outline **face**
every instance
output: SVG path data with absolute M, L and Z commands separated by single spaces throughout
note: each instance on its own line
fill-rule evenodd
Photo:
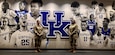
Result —
M 103 9 L 103 7 L 101 6 L 98 7 L 101 9 Z
M 72 11 L 75 15 L 79 13 L 79 8 L 75 7 L 70 8 L 72 9 Z
M 4 18 L 2 21 L 2 23 L 1 27 L 3 28 L 8 24 L 7 21 L 8 23 L 7 19 Z
M 105 21 L 104 19 L 103 24 L 104 27 L 108 25 L 108 23 L 106 19 Z
M 2 3 L 2 10 L 5 11 L 9 8 L 9 4 L 8 3 L 4 3 L 3 5 Z
M 94 15 L 92 13 L 90 19 L 91 20 L 95 19 L 94 18 Z
M 19 9 L 21 10 L 25 10 L 26 6 L 26 4 L 24 4 L 23 2 L 19 4 Z
M 86 22 L 82 22 L 81 25 L 82 30 L 86 30 L 87 26 Z
M 92 8 L 96 8 L 96 4 L 94 4 L 93 6 L 92 4 Z
M 31 11 L 32 13 L 36 13 L 37 12 L 38 13 L 40 9 L 40 5 L 37 3 L 31 3 Z
M 38 19 L 37 21 L 37 25 L 40 25 L 40 21 Z
M 27 22 L 24 20 L 21 22 L 20 23 L 21 27 L 26 27 L 27 26 Z
M 72 17 L 71 20 L 71 24 L 75 24 L 75 21 Z

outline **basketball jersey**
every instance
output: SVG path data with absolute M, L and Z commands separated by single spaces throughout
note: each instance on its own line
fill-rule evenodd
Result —
M 105 32 L 103 27 L 102 29 L 102 33 L 104 36 L 105 37 L 110 35 L 110 29 L 109 29 L 106 31 Z
M 93 36 L 94 34 L 96 30 L 95 31 L 96 27 L 95 29 L 96 25 L 96 24 L 95 20 L 91 21 L 92 20 L 88 20 L 87 23 L 88 27 L 87 27 L 90 32 L 91 30 L 91 32 Z
M 28 13 L 29 12 L 25 10 L 23 11 L 15 11 L 15 12 L 19 18 L 22 17 Z M 19 19 L 15 18 L 15 19 L 18 24 L 19 20 Z
M 109 23 L 108 28 L 112 28 L 110 29 L 115 28 L 115 21 L 113 21 Z
M 73 15 L 73 19 L 75 20 L 77 25 L 78 25 L 78 29 L 81 29 L 81 18 L 78 16 Z
M 108 38 L 108 42 L 107 47 L 110 48 L 115 48 L 115 39 L 112 39 Z
M 31 32 L 27 31 L 25 31 L 17 30 L 16 32 L 12 34 L 10 43 L 12 44 L 12 48 L 13 47 L 16 45 L 17 48 L 30 48 L 34 47 L 34 36 Z
M 40 17 L 39 17 L 36 19 L 31 16 L 31 14 L 28 14 L 27 19 L 27 25 L 28 23 L 27 28 L 28 30 L 33 33 L 34 31 L 33 27 L 34 28 L 38 19 L 39 21 L 40 19 Z
M 0 37 L 0 46 L 2 46 L 6 47 L 7 46 L 8 48 L 10 37 L 9 39 L 9 34 L 10 32 L 9 27 L 5 27 L 5 30 L 2 30 L 1 28 Z
M 80 48 L 89 48 L 90 46 L 90 36 L 91 36 L 89 31 L 87 30 L 85 31 L 80 31 L 79 36 L 78 40 L 79 38 L 79 44 L 78 44 Z
M 106 12 L 104 8 L 102 11 L 97 10 L 96 14 L 97 16 L 96 15 L 96 20 L 98 24 L 98 27 L 102 27 L 103 25 L 104 18 L 106 18 Z
M 16 13 L 12 10 L 8 9 L 6 13 L 3 13 L 2 11 L 2 17 L 5 17 L 9 19 L 9 25 L 17 25 L 17 24 L 14 18 L 16 17 Z
M 101 33 L 101 36 L 97 36 L 97 34 L 94 35 L 94 41 L 96 42 L 93 42 L 97 45 L 95 47 L 99 48 L 103 48 L 104 46 L 104 37 Z

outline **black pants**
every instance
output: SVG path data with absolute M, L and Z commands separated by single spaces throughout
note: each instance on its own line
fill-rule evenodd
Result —
M 42 41 L 41 36 L 37 36 L 37 38 L 35 40 L 35 47 L 38 49 L 40 49 L 41 43 L 41 39 Z

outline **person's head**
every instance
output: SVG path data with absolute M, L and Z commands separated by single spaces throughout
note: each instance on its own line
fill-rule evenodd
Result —
M 75 1 L 71 3 L 71 7 L 72 11 L 76 14 L 78 14 L 78 11 L 80 10 L 78 10 L 80 6 L 80 4 L 76 1 Z
M 70 19 L 71 23 L 71 24 L 75 24 L 76 22 L 74 18 L 70 18 L 71 20 Z
M 96 8 L 96 7 L 98 4 L 98 2 L 94 0 L 94 1 L 91 2 L 92 8 Z
M 115 10 L 115 1 L 113 1 L 112 5 L 112 9 Z
M 113 16 L 114 12 L 112 11 L 110 11 L 110 16 Z
M 31 3 L 31 13 L 36 13 L 37 11 L 37 14 L 40 9 L 40 6 L 41 8 L 43 4 L 42 0 L 32 0 Z
M 6 2 L 3 2 L 2 6 L 2 10 L 5 14 L 8 8 L 9 10 L 9 4 L 5 1 Z
M 81 26 L 83 32 L 84 31 L 87 29 L 87 23 L 85 22 L 81 22 Z
M 22 12 L 22 10 L 27 10 L 27 2 L 24 0 L 25 1 L 21 1 L 19 4 L 19 8 Z
M 21 28 L 22 27 L 26 27 L 28 25 L 26 20 L 27 20 L 26 16 L 18 21 L 21 21 L 19 23 Z
M 4 18 L 6 17 L 2 18 L 1 23 L 2 23 L 1 26 L 3 28 L 8 25 L 8 18 Z
M 40 21 L 38 19 L 37 21 L 37 25 L 40 25 Z
M 103 25 L 103 27 L 108 27 L 109 21 L 109 19 L 108 18 L 104 18 Z
M 104 5 L 103 3 L 100 3 L 99 6 L 100 9 L 103 9 Z
M 93 20 L 94 18 L 94 14 L 91 14 L 90 16 L 90 20 Z

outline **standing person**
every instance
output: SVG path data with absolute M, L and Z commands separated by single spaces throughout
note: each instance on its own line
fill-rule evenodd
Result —
M 82 22 L 81 24 L 81 28 L 82 28 L 79 33 L 79 39 L 78 37 L 79 41 L 79 47 L 82 48 L 89 48 L 90 46 L 90 41 L 91 43 L 90 39 L 92 35 L 90 31 L 88 30 L 87 29 L 87 23 L 86 22 Z
M 47 36 L 46 35 L 44 31 L 44 29 L 41 24 L 39 20 L 37 20 L 37 24 L 34 28 L 35 36 L 35 47 L 37 50 L 37 52 L 41 52 L 40 48 L 42 39 L 43 39 Z
M 1 11 L 2 16 L 0 17 L 4 17 L 8 18 L 9 22 L 8 26 L 10 27 L 11 33 L 9 34 L 11 34 L 16 31 L 17 24 L 15 20 L 16 14 L 13 10 L 10 9 L 9 4 L 7 1 L 4 1 L 2 4 L 2 13 Z
M 36 21 L 38 20 L 41 21 L 39 12 L 41 7 L 42 7 L 43 3 L 42 0 L 32 0 L 30 5 L 31 7 L 31 11 L 29 15 L 28 13 L 27 20 L 28 25 L 27 28 L 30 32 L 34 33 L 34 30 L 33 32 L 34 28 L 33 30 L 34 26 L 36 25 Z
M 78 24 L 78 29 L 81 29 L 80 22 L 81 24 L 81 19 L 80 10 L 80 6 L 79 2 L 75 1 L 71 3 L 71 7 L 73 14 L 72 13 L 72 18 L 74 18 L 76 22 L 77 26 Z
M 68 29 L 69 33 L 69 36 L 70 40 L 71 50 L 70 51 L 74 53 L 77 51 L 75 51 L 77 44 L 76 43 L 77 37 L 78 39 L 78 34 L 79 30 L 78 29 L 78 25 L 77 25 L 75 20 L 72 18 L 71 19 L 71 25 L 69 27 L 69 31 Z
M 104 9 L 104 4 L 102 3 L 99 4 L 99 8 L 96 12 L 96 16 L 97 14 L 96 18 L 97 24 L 98 22 L 98 27 L 102 27 L 103 25 L 103 21 L 105 17 L 106 19 L 107 15 L 105 7 Z
M 18 25 L 17 24 L 17 29 L 19 29 L 19 19 L 23 19 L 23 17 L 27 15 L 28 12 L 27 9 L 28 4 L 27 3 L 25 0 L 21 1 L 19 4 L 19 10 L 20 8 L 19 12 L 17 9 L 15 12 L 17 15 L 15 18 L 16 21 Z
M 15 32 L 12 34 L 10 42 L 11 46 L 11 47 L 16 48 L 34 48 L 34 36 L 31 32 L 27 30 L 27 24 L 26 20 L 24 21 L 25 20 L 21 21 L 20 22 L 20 29 Z
M 8 24 L 8 18 L 5 18 L 5 17 L 1 19 L 1 23 L 0 32 L 0 44 L 1 42 L 0 47 L 4 47 L 7 48 L 9 44 L 10 37 L 9 33 L 10 35 L 10 30 Z

